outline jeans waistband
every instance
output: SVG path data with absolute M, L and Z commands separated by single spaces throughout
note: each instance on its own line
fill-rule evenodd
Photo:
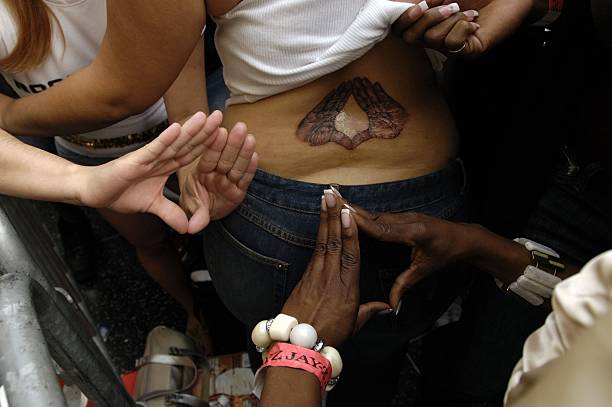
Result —
M 402 212 L 417 209 L 441 200 L 463 194 L 468 186 L 463 165 L 461 159 L 456 159 L 445 167 L 432 173 L 414 178 L 405 180 L 366 185 L 347 185 L 331 184 L 340 191 L 343 197 L 350 202 L 372 211 L 385 212 Z M 324 189 L 328 189 L 330 184 L 319 184 L 297 181 L 281 177 L 262 171 L 258 170 L 248 192 L 249 197 L 267 202 L 272 205 L 305 212 L 318 213 L 320 209 L 320 199 Z

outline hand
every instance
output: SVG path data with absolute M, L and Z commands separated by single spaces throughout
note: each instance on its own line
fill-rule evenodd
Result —
M 370 134 L 368 138 L 379 138 L 388 139 L 397 137 L 401 132 L 408 117 L 406 110 L 397 102 L 387 94 L 379 83 L 372 84 L 368 78 L 357 78 L 353 80 L 353 92 L 355 99 L 358 104 L 367 114 L 369 122 L 369 129 L 364 131 Z M 355 136 L 360 140 L 365 136 Z M 352 141 L 356 144 L 360 144 L 355 140 Z
M 470 250 L 468 225 L 450 222 L 422 214 L 408 212 L 395 214 L 391 213 L 378 214 L 369 212 L 356 206 L 350 205 L 354 209 L 353 216 L 360 230 L 377 239 L 389 242 L 401 243 L 412 248 L 412 261 L 409 268 L 397 277 L 391 289 L 389 298 L 391 306 L 396 309 L 405 291 L 426 277 L 466 258 Z
M 235 209 L 245 198 L 247 189 L 254 177 L 257 168 L 258 156 L 255 150 L 256 141 L 253 135 L 248 134 L 246 126 L 242 123 L 237 123 L 228 135 L 227 129 L 219 128 L 216 132 L 214 140 L 205 150 L 200 159 L 191 166 L 185 169 L 185 174 L 179 177 L 181 188 L 180 204 L 190 218 L 188 233 L 197 233 L 206 227 L 210 221 L 225 217 Z
M 481 54 L 508 37 L 525 21 L 530 14 L 539 9 L 539 4 L 533 0 L 517 0 L 513 1 L 497 0 L 458 0 L 461 9 L 466 11 L 448 15 L 448 9 L 443 9 L 442 5 L 448 5 L 453 0 L 428 0 L 427 4 L 431 8 L 424 13 L 419 7 L 413 7 L 401 16 L 394 25 L 394 32 L 403 37 L 406 42 L 411 43 L 421 42 L 426 46 L 446 53 L 450 50 L 456 50 L 463 49 L 457 54 L 463 56 L 476 56 Z
M 352 143 L 349 137 L 336 129 L 336 118 L 343 109 L 352 92 L 352 81 L 345 81 L 325 97 L 299 124 L 296 135 L 301 140 L 307 142 L 312 146 L 316 146 L 325 144 L 329 142 L 337 142 L 343 145 Z
M 154 140 L 143 147 L 108 163 L 97 167 L 85 167 L 75 166 L 81 177 L 77 183 L 82 186 L 79 190 L 77 200 L 84 205 L 94 207 L 106 207 L 124 213 L 148 212 L 156 215 L 181 234 L 188 230 L 188 220 L 181 208 L 163 196 L 163 190 L 168 176 L 179 168 L 194 161 L 204 150 L 206 139 L 202 130 L 209 126 L 214 127 L 205 134 L 210 134 L 219 125 L 199 111 L 182 126 L 176 123 L 171 125 Z
M 306 271 L 286 302 L 281 312 L 294 317 L 301 323 L 308 323 L 315 327 L 319 336 L 329 345 L 339 347 L 354 333 L 361 328 L 370 317 L 381 311 L 390 309 L 389 305 L 381 302 L 375 302 L 359 305 L 359 285 L 360 255 L 357 228 L 350 212 L 345 210 L 341 215 L 341 204 L 332 193 L 325 195 L 321 205 L 320 223 L 315 251 Z

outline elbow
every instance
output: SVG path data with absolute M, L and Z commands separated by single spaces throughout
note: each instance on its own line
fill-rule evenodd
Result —
M 136 93 L 117 92 L 106 97 L 102 104 L 102 113 L 108 122 L 114 123 L 122 120 L 128 117 L 142 113 L 156 102 L 158 98 L 152 97 L 145 97 Z

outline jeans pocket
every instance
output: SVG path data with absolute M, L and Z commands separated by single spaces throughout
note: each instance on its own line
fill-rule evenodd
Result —
M 204 247 L 206 259 L 215 287 L 221 298 L 230 311 L 245 324 L 250 327 L 261 320 L 269 318 L 277 314 L 282 307 L 286 295 L 288 274 L 290 269 L 290 263 L 261 254 L 239 241 L 224 225 L 220 220 L 212 223 L 205 231 L 204 238 Z

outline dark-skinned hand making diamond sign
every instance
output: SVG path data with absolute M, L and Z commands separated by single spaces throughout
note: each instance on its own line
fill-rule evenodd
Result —
M 408 118 L 408 114 L 402 105 L 389 96 L 378 82 L 373 84 L 366 78 L 353 78 L 355 79 L 343 82 L 331 92 L 300 122 L 296 134 L 299 139 L 313 146 L 317 146 L 332 142 L 337 143 L 350 150 L 355 148 L 362 143 L 372 138 L 392 139 L 400 135 Z M 357 132 L 351 132 L 345 124 L 347 113 L 343 110 L 351 94 L 362 110 L 367 114 L 368 122 L 368 128 Z

